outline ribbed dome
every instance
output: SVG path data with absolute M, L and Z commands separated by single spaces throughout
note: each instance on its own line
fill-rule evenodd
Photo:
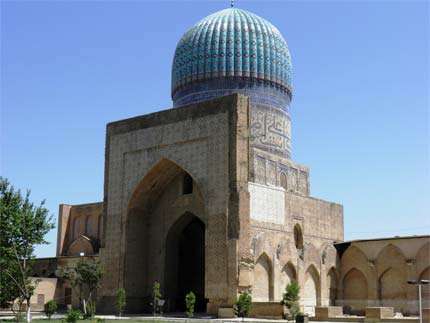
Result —
M 291 99 L 291 77 L 292 71 L 290 54 L 286 42 L 276 27 L 266 20 L 254 14 L 244 10 L 235 8 L 229 8 L 215 13 L 201 20 L 184 35 L 177 45 L 173 62 L 172 73 L 172 97 L 175 102 L 175 93 L 184 88 L 189 88 L 189 85 L 203 81 L 217 79 L 236 79 L 256 81 L 275 87 L 286 93 Z

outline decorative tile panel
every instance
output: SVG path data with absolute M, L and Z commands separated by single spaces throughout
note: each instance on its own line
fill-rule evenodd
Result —
M 188 83 L 198 80 L 210 79 L 227 76 L 248 77 L 262 80 L 291 91 L 291 84 L 292 70 L 291 59 L 287 44 L 278 29 L 266 20 L 248 11 L 236 8 L 229 8 L 215 13 L 203 19 L 184 34 L 177 46 L 174 58 L 172 72 L 172 94 Z

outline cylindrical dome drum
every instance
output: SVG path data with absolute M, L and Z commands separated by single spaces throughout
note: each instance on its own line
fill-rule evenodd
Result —
M 239 93 L 249 96 L 251 104 L 251 146 L 286 157 L 290 157 L 290 126 L 289 107 L 292 95 L 291 79 L 292 75 L 291 57 L 286 42 L 278 30 L 270 22 L 250 12 L 235 8 L 230 8 L 215 13 L 203 19 L 183 35 L 177 46 L 173 62 L 172 75 L 172 97 L 175 107 L 191 104 L 234 93 Z

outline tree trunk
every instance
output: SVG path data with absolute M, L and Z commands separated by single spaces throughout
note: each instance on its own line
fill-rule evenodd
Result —
M 26 315 L 26 319 L 27 323 L 30 323 L 31 321 L 31 312 L 30 299 L 25 300 L 27 301 Z
M 86 301 L 87 300 L 83 299 L 83 309 L 85 316 L 87 314 Z

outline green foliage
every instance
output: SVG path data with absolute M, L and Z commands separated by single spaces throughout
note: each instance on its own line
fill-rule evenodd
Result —
M 117 290 L 116 297 L 116 304 L 119 316 L 121 316 L 123 312 L 126 305 L 126 292 L 124 288 L 120 288 Z
M 75 271 L 76 274 L 75 279 L 75 284 L 79 285 L 82 289 L 86 289 L 89 295 L 89 299 L 93 292 L 99 287 L 101 279 L 103 272 L 100 264 L 98 261 L 90 260 L 86 261 L 82 259 L 76 264 Z
M 233 307 L 235 315 L 243 318 L 247 317 L 251 309 L 252 305 L 252 299 L 251 295 L 247 292 L 242 292 L 239 296 L 236 302 Z
M 196 297 L 194 293 L 191 290 L 185 297 L 186 308 L 186 312 L 187 316 L 191 318 L 194 314 L 194 310 L 196 301 Z
M 50 318 L 51 320 L 51 316 L 57 311 L 57 304 L 55 300 L 51 300 L 47 302 L 44 307 L 44 311 L 49 320 Z
M 65 320 L 68 323 L 76 323 L 78 320 L 82 318 L 82 314 L 81 314 L 80 310 L 76 309 L 71 309 L 66 313 Z
M 289 313 L 292 319 L 295 319 L 298 314 L 300 313 L 299 300 L 300 288 L 297 282 L 293 281 L 287 285 L 281 303 L 287 307 L 289 311 Z
M 30 190 L 23 195 L 20 190 L 15 190 L 5 178 L 0 177 L 0 271 L 2 274 L 0 276 L 0 305 L 3 307 L 10 307 L 15 299 L 20 298 L 28 303 L 34 291 L 37 282 L 30 279 L 32 272 L 31 267 L 34 256 L 34 246 L 40 244 L 48 244 L 44 237 L 54 226 L 52 219 L 44 205 L 44 201 L 37 206 L 30 201 Z
M 152 302 L 153 310 L 153 314 L 155 315 L 161 311 L 161 308 L 159 307 L 159 303 L 162 296 L 161 293 L 161 287 L 159 282 L 157 281 L 155 281 L 153 287 L 153 298 Z
M 75 266 L 63 268 L 61 272 L 57 275 L 60 277 L 71 282 L 72 287 L 78 291 L 80 298 L 85 300 L 83 304 L 88 304 L 83 307 L 86 317 L 88 315 L 87 310 L 88 305 L 93 301 L 92 296 L 99 286 L 103 273 L 101 266 L 99 261 L 94 260 L 90 259 L 88 260 L 80 259 L 78 263 Z

